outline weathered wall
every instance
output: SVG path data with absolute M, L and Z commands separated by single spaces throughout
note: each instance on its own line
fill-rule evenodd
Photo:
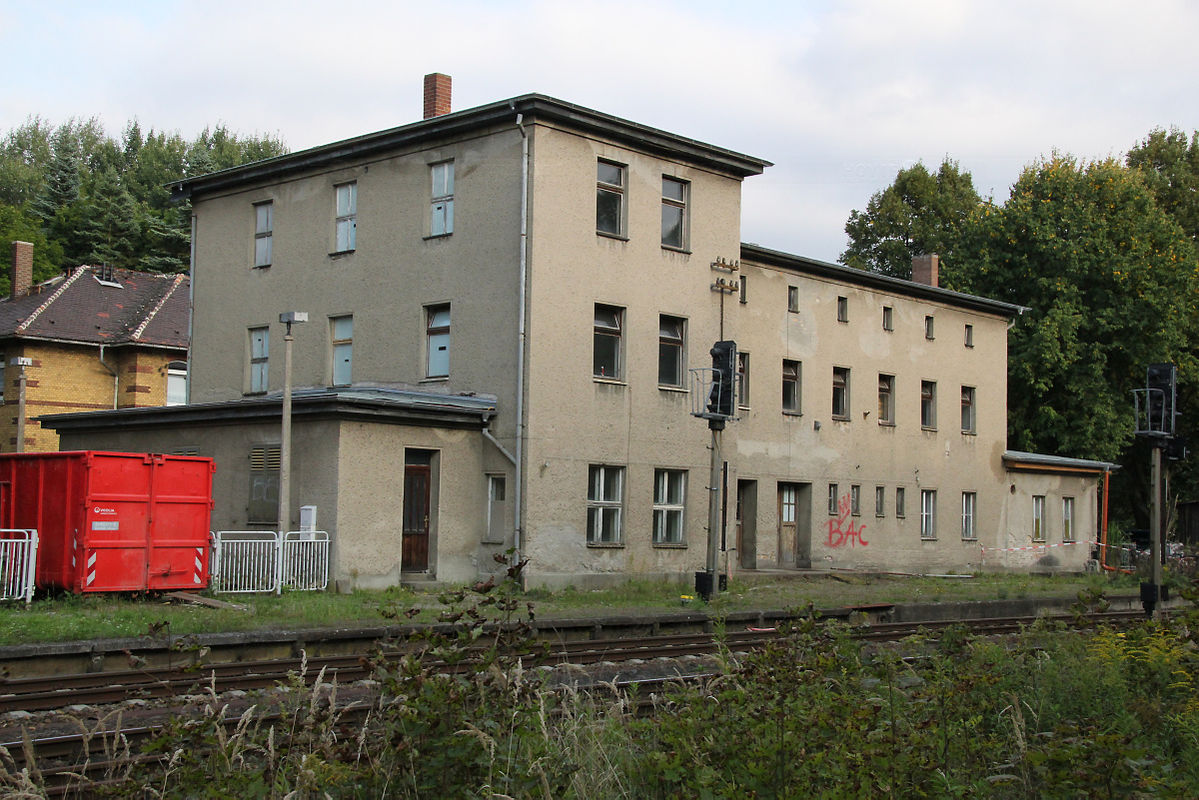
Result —
M 739 255 L 740 180 L 565 132 L 540 128 L 535 130 L 531 254 L 528 411 L 527 523 L 525 552 L 532 561 L 528 573 L 534 582 L 560 583 L 622 578 L 628 574 L 677 575 L 703 566 L 706 536 L 707 426 L 690 415 L 690 392 L 658 385 L 659 315 L 666 314 L 687 320 L 686 365 L 709 365 L 708 347 L 719 337 L 721 298 L 709 288 L 715 277 L 708 265 L 717 258 L 735 260 Z M 587 544 L 588 465 L 608 464 L 625 466 L 623 540 L 618 546 Z M 688 470 L 684 546 L 655 546 L 652 542 L 654 467 Z M 598 158 L 627 165 L 627 238 L 596 235 L 596 174 Z M 624 374 L 617 380 L 595 379 L 592 368 L 594 307 L 597 302 L 624 308 Z M 686 252 L 664 248 L 661 242 L 662 176 L 689 181 L 690 240 Z

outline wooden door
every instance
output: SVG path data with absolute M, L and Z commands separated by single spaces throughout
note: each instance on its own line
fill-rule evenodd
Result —
M 756 527 L 757 511 L 757 482 L 752 480 L 738 480 L 736 502 L 736 543 L 740 569 L 757 569 Z
M 798 488 L 796 484 L 790 483 L 779 483 L 778 488 L 778 562 L 780 566 L 789 567 L 795 566 L 796 558 L 796 543 L 798 499 Z
M 427 571 L 429 567 L 429 521 L 430 499 L 430 465 L 405 465 L 403 515 L 402 556 L 401 568 L 402 572 L 414 572 Z

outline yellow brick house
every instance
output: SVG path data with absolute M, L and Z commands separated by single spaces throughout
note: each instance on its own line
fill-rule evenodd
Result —
M 0 301 L 0 386 L 5 413 L 0 414 L 0 452 L 58 450 L 60 437 L 53 429 L 43 428 L 36 418 L 44 414 L 178 404 L 186 402 L 189 313 L 189 279 L 183 275 L 164 275 L 84 265 L 37 285 L 32 282 L 32 245 L 23 241 L 12 243 L 12 292 Z M 17 442 L 22 405 L 25 420 L 23 441 Z M 22 398 L 21 375 L 25 378 Z

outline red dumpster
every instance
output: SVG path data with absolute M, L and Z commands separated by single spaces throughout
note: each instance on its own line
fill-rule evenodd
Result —
M 212 507 L 213 459 L 203 457 L 81 451 L 36 453 L 0 454 L 0 528 L 36 528 L 40 537 L 36 570 L 36 587 L 65 589 L 75 592 L 167 590 L 204 588 L 209 582 L 209 526 Z

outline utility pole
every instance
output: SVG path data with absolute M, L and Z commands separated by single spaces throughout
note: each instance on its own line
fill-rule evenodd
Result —
M 26 395 L 27 377 L 25 368 L 32 365 L 32 359 L 27 357 L 16 357 L 12 359 L 11 364 L 19 368 L 18 379 L 18 409 L 15 452 L 20 453 L 24 452 L 25 446 L 26 408 Z
M 290 521 L 290 487 L 292 379 L 292 349 L 294 338 L 292 331 L 292 324 L 306 322 L 308 318 L 307 312 L 286 312 L 279 315 L 280 322 L 286 325 L 284 340 L 284 385 L 282 403 L 282 421 L 279 474 L 280 478 L 278 516 L 279 534 L 286 534 Z

